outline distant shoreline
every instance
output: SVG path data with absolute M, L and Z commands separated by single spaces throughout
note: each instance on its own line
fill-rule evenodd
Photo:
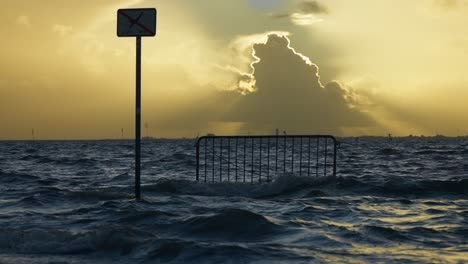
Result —
M 0 142 L 45 142 L 78 141 L 80 142 L 85 141 L 134 141 L 134 138 L 126 138 L 122 139 L 33 139 L 0 139 Z M 401 139 L 468 139 L 468 135 L 460 136 L 446 136 L 442 135 L 428 136 L 421 135 L 419 136 L 393 136 L 390 138 L 394 140 Z M 364 135 L 362 136 L 336 136 L 336 138 L 341 139 L 388 139 L 388 136 L 372 136 Z M 184 137 L 180 138 L 141 138 L 142 141 L 156 141 L 189 140 L 195 140 L 198 138 L 191 138 Z M 222 134 L 217 136 L 223 136 Z

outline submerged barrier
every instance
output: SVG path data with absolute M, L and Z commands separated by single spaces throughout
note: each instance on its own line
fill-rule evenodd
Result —
M 337 141 L 333 136 L 327 135 L 284 135 L 280 136 L 208 136 L 200 137 L 196 144 L 196 180 L 207 182 L 242 182 L 259 183 L 272 181 L 275 176 L 288 173 L 303 176 L 336 176 Z

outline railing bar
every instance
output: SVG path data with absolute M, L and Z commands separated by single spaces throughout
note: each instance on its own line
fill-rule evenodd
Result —
M 269 170 L 270 160 L 270 140 L 268 137 L 267 142 L 267 151 L 268 149 L 267 154 L 267 182 L 269 182 L 269 174 L 270 168 Z
M 200 141 L 197 141 L 196 146 L 196 180 L 198 183 L 199 179 L 200 163 Z
M 336 139 L 333 140 L 334 144 L 334 156 L 333 160 L 334 158 L 333 169 L 333 174 L 334 178 L 336 175 L 337 155 L 337 146 Z
M 286 137 L 284 137 L 284 147 L 283 151 L 284 157 L 283 170 L 283 174 L 286 174 Z
M 261 183 L 262 166 L 262 138 L 260 138 L 259 141 L 259 183 Z
M 300 138 L 300 171 L 299 175 L 302 176 L 302 155 L 303 153 L 302 154 L 303 149 L 302 151 L 303 147 L 302 146 L 303 142 L 303 138 L 301 136 Z
M 327 162 L 327 153 L 328 145 L 327 147 L 328 143 L 328 139 L 325 139 L 325 150 L 324 165 L 324 175 L 326 178 Z
M 254 166 L 254 139 L 252 136 L 252 141 L 251 156 L 251 183 L 253 183 Z
M 278 172 L 278 135 L 276 138 L 276 148 L 275 163 L 275 174 L 279 173 Z
M 204 166 L 205 172 L 204 179 L 206 184 L 207 178 L 207 150 L 208 140 L 204 140 L 205 142 L 205 153 L 204 158 L 205 164 L 204 162 L 205 168 Z
M 316 177 L 318 177 L 318 173 L 319 159 L 319 138 L 317 138 L 316 141 L 317 141 L 316 144 Z
M 231 141 L 230 143 L 231 139 L 229 137 L 228 140 L 228 177 L 227 175 L 228 179 L 228 182 L 230 182 L 230 164 L 231 152 L 230 147 Z
M 308 178 L 310 175 L 310 167 L 311 159 L 310 161 L 311 155 L 311 137 L 309 137 L 308 140 Z
M 291 157 L 292 155 L 291 160 L 291 165 L 292 171 L 291 169 L 291 174 L 294 175 L 294 149 L 295 139 L 296 138 L 292 137 L 292 148 Z
M 247 142 L 247 138 L 244 138 L 244 183 L 245 181 L 245 172 L 246 168 L 245 163 L 245 159 L 247 156 L 247 149 L 246 151 L 247 146 L 246 148 Z
M 220 166 L 220 170 L 219 177 L 221 183 L 222 181 L 222 153 L 223 155 L 222 149 L 223 151 L 222 146 L 223 140 L 224 139 L 220 138 L 220 158 L 219 162 L 220 162 L 219 168 Z
M 213 151 L 212 156 L 213 154 L 212 159 L 212 183 L 214 183 L 215 173 L 215 138 L 212 138 L 212 153 Z
M 238 180 L 238 154 L 237 156 L 238 152 L 238 137 L 236 137 L 235 144 L 235 182 L 239 181 Z

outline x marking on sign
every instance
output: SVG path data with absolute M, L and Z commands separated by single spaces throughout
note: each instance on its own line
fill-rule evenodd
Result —
M 119 9 L 119 14 L 120 14 L 126 17 L 131 23 L 129 30 L 136 24 L 137 25 L 141 28 L 148 32 L 149 34 L 153 35 L 156 33 L 152 31 L 152 30 L 148 28 L 144 25 L 139 22 L 143 14 L 143 12 L 142 11 L 136 19 L 135 19 L 129 15 L 124 12 L 120 10 Z

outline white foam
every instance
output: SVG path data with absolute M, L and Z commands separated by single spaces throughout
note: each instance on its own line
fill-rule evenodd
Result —
M 149 189 L 159 190 L 167 188 L 168 191 L 174 191 L 180 194 L 215 196 L 244 197 L 255 198 L 278 195 L 282 194 L 286 192 L 300 188 L 303 186 L 308 186 L 308 187 L 322 184 L 336 178 L 332 176 L 324 177 L 301 177 L 289 174 L 277 176 L 272 182 L 259 183 L 227 182 L 204 183 L 203 181 L 197 182 L 186 180 L 170 180 L 164 179 Z

